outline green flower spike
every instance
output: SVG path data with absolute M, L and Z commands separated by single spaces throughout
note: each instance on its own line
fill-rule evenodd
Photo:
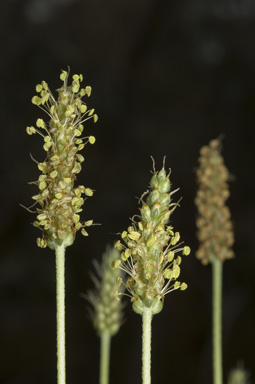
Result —
M 203 146 L 200 151 L 199 166 L 197 173 L 198 189 L 195 201 L 199 215 L 197 221 L 199 248 L 196 254 L 197 258 L 205 265 L 210 262 L 212 265 L 212 285 L 213 317 L 212 321 L 213 331 L 213 380 L 214 384 L 223 384 L 222 355 L 222 284 L 223 262 L 228 259 L 233 258 L 234 254 L 232 248 L 234 241 L 233 229 L 230 217 L 230 210 L 225 204 L 229 196 L 229 189 L 228 185 L 229 173 L 224 163 L 224 160 L 221 154 L 221 141 L 217 139 L 210 141 L 209 146 Z
M 37 164 L 41 174 L 35 183 L 40 191 L 33 198 L 38 205 L 37 210 L 37 219 L 33 224 L 41 229 L 43 233 L 42 237 L 37 239 L 37 245 L 44 248 L 48 246 L 52 249 L 63 243 L 65 247 L 72 245 L 77 231 L 81 229 L 81 233 L 85 236 L 89 235 L 85 228 L 93 223 L 92 219 L 81 223 L 80 216 L 85 197 L 94 195 L 92 190 L 81 185 L 74 187 L 76 176 L 81 170 L 81 165 L 84 160 L 83 156 L 79 153 L 87 143 L 94 144 L 95 136 L 84 136 L 83 132 L 84 128 L 83 123 L 90 118 L 97 122 L 98 118 L 93 109 L 88 109 L 86 104 L 82 100 L 83 96 L 91 96 L 91 87 L 80 88 L 80 83 L 83 79 L 83 75 L 73 75 L 71 85 L 68 85 L 68 71 L 62 71 L 60 78 L 64 83 L 58 90 L 58 97 L 56 101 L 45 80 L 36 86 L 37 95 L 32 98 L 32 103 L 38 106 L 46 112 L 50 119 L 47 123 L 41 118 L 37 119 L 36 126 L 29 126 L 26 130 L 29 135 L 37 133 L 43 137 L 44 142 L 43 147 L 46 153 L 46 159 L 42 162 Z
M 38 118 L 35 126 L 29 126 L 26 130 L 29 135 L 37 133 L 43 137 L 43 148 L 46 153 L 46 159 L 42 162 L 37 164 L 41 174 L 35 183 L 39 188 L 38 194 L 32 197 L 36 205 L 37 220 L 33 224 L 42 230 L 42 237 L 37 239 L 37 246 L 44 248 L 48 246 L 56 252 L 56 277 L 57 325 L 57 356 L 58 384 L 66 384 L 65 357 L 65 248 L 73 243 L 76 232 L 80 229 L 84 236 L 88 235 L 85 229 L 93 224 L 92 220 L 80 222 L 80 214 L 84 201 L 84 196 L 92 196 L 93 192 L 90 188 L 86 188 L 82 185 L 74 187 L 76 176 L 81 170 L 81 164 L 84 160 L 83 156 L 79 153 L 87 143 L 93 144 L 95 140 L 94 136 L 83 136 L 83 123 L 90 118 L 96 122 L 98 118 L 93 109 L 88 110 L 87 106 L 82 100 L 82 96 L 91 96 L 91 87 L 80 88 L 80 83 L 83 79 L 83 75 L 73 75 L 71 85 L 67 85 L 69 72 L 63 70 L 59 78 L 64 82 L 58 92 L 58 99 L 56 100 L 49 89 L 48 84 L 44 81 L 36 86 L 37 95 L 32 98 L 32 103 L 39 106 L 49 117 L 47 124 L 43 119 Z
M 180 233 L 174 231 L 172 226 L 168 225 L 169 220 L 172 213 L 178 205 L 178 203 L 171 203 L 171 197 L 177 190 L 170 192 L 170 185 L 169 174 L 166 174 L 164 167 L 158 172 L 154 171 L 150 184 L 151 190 L 144 193 L 140 199 L 142 206 L 140 209 L 140 216 L 134 216 L 128 229 L 121 234 L 122 241 L 118 240 L 115 246 L 121 253 L 121 257 L 113 262 L 113 268 L 119 268 L 125 271 L 129 276 L 125 285 L 130 294 L 133 307 L 135 312 L 142 315 L 143 323 L 143 366 L 142 370 L 143 378 L 143 384 L 150 384 L 151 380 L 151 327 L 152 315 L 159 313 L 163 307 L 164 296 L 170 292 L 178 289 L 183 290 L 187 289 L 187 284 L 179 281 L 180 271 L 180 266 L 182 259 L 180 253 L 187 256 L 190 252 L 189 246 L 183 246 L 179 243 L 180 237 Z M 146 202 L 142 199 L 147 195 Z M 118 297 L 119 293 L 116 292 L 115 296 Z
M 123 321 L 123 305 L 121 301 L 114 299 L 114 294 L 118 288 L 122 291 L 124 290 L 124 285 L 122 284 L 122 280 L 124 273 L 120 269 L 112 270 L 112 264 L 120 255 L 118 250 L 108 246 L 103 256 L 101 266 L 94 260 L 94 265 L 96 269 L 98 277 L 92 276 L 96 289 L 93 291 L 89 291 L 86 297 L 92 306 L 91 316 L 95 330 L 99 336 L 101 341 L 100 375 L 100 384 L 108 384 L 109 380 L 110 351 L 111 337 L 117 333 Z
M 137 216 L 133 217 L 132 222 L 127 231 L 123 231 L 121 235 L 122 241 L 118 240 L 115 246 L 121 253 L 121 257 L 113 263 L 113 268 L 122 268 L 129 276 L 125 286 L 130 293 L 134 311 L 140 314 L 143 313 L 144 308 L 151 308 L 153 314 L 159 313 L 163 307 L 163 300 L 165 295 L 170 292 L 177 289 L 184 290 L 187 288 L 187 284 L 178 280 L 180 273 L 180 266 L 182 259 L 180 255 L 189 255 L 191 249 L 187 246 L 183 246 L 179 243 L 180 237 L 180 232 L 174 232 L 173 227 L 168 225 L 169 220 L 172 213 L 179 204 L 171 202 L 171 197 L 177 190 L 170 192 L 170 183 L 169 176 L 163 167 L 161 171 L 157 172 L 155 170 L 150 184 L 152 190 L 144 193 L 139 201 L 143 203 L 140 212 L 139 221 L 135 220 Z M 145 203 L 143 200 L 144 195 L 148 195 Z

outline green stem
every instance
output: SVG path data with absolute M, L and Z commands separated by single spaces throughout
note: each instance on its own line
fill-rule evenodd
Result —
M 143 384 L 150 384 L 151 382 L 151 329 L 152 313 L 151 308 L 148 308 L 144 306 L 143 313 L 142 318 L 143 316 L 143 329 L 142 350 L 142 370 Z
M 56 245 L 56 294 L 57 316 L 57 370 L 58 384 L 65 384 L 66 382 L 65 344 L 65 249 L 64 244 L 60 245 Z
M 110 351 L 111 337 L 108 331 L 104 331 L 101 336 L 101 346 L 100 365 L 100 384 L 108 384 L 109 380 L 109 369 L 110 355 Z
M 213 287 L 212 285 L 213 297 L 213 358 L 213 384 L 223 384 L 222 363 L 222 310 L 222 274 L 223 262 L 216 257 L 214 257 L 212 261 L 212 279 Z

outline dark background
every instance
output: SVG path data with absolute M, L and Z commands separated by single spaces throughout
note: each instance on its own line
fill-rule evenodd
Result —
M 167 155 L 166 166 L 171 168 L 173 188 L 181 187 L 175 198 L 183 197 L 180 207 L 174 212 L 172 223 L 192 252 L 182 263 L 182 279 L 190 285 L 186 292 L 177 291 L 166 297 L 164 309 L 153 321 L 152 383 L 172 383 L 211 384 L 211 267 L 203 267 L 194 255 L 197 248 L 194 199 L 196 191 L 195 171 L 200 147 L 223 133 L 223 153 L 226 164 L 233 176 L 229 204 L 235 229 L 235 259 L 224 263 L 224 330 L 223 345 L 225 382 L 229 371 L 239 361 L 243 361 L 254 383 L 255 308 L 254 303 L 255 277 L 254 209 L 255 121 L 255 4 L 252 0 L 182 0 L 178 1 L 156 0 L 10 0 L 0 2 L 1 71 L 1 191 L 0 316 L 0 382 L 5 384 L 56 384 L 55 315 L 55 263 L 53 250 L 36 248 L 39 231 L 30 224 L 35 218 L 18 204 L 29 206 L 37 188 L 26 183 L 38 179 L 39 173 L 29 154 L 43 162 L 42 139 L 38 136 L 29 137 L 25 131 L 26 125 L 33 125 L 38 117 L 46 118 L 42 111 L 29 102 L 35 93 L 35 85 L 45 79 L 53 91 L 60 86 L 59 73 L 69 65 L 72 73 L 83 73 L 86 85 L 91 85 L 93 90 L 88 106 L 95 107 L 99 117 L 98 124 L 86 124 L 87 133 L 97 136 L 96 145 L 84 148 L 85 163 L 78 182 L 96 190 L 94 197 L 86 201 L 82 217 L 87 220 L 92 218 L 101 225 L 89 229 L 90 237 L 84 238 L 78 233 L 75 244 L 66 251 L 67 384 L 98 383 L 99 341 L 87 317 L 86 303 L 79 295 L 93 286 L 87 272 L 92 269 L 92 258 L 100 259 L 107 243 L 112 243 L 118 238 L 114 234 L 126 229 L 133 214 L 138 213 L 137 199 L 148 187 L 152 166 L 151 155 L 155 158 L 157 170 L 161 168 L 163 156 Z M 141 319 L 127 304 L 126 309 L 126 322 L 112 342 L 111 383 L 136 384 L 141 383 Z

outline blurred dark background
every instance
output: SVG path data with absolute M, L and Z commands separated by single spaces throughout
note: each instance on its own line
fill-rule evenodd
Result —
M 92 258 L 100 259 L 106 245 L 117 240 L 116 233 L 126 228 L 132 215 L 138 212 L 138 197 L 147 189 L 151 175 L 152 163 L 150 156 L 154 157 L 157 169 L 161 169 L 162 159 L 166 155 L 166 166 L 171 168 L 173 188 L 181 187 L 175 198 L 183 197 L 180 207 L 174 212 L 172 224 L 193 252 L 182 264 L 182 279 L 190 285 L 186 292 L 175 292 L 167 296 L 163 312 L 153 319 L 152 383 L 178 383 L 211 384 L 211 267 L 203 267 L 194 255 L 197 248 L 194 199 L 196 191 L 195 171 L 200 147 L 222 134 L 225 163 L 233 176 L 229 204 L 235 229 L 235 259 L 224 263 L 224 330 L 223 345 L 225 382 L 229 371 L 240 360 L 248 370 L 254 383 L 255 308 L 254 303 L 255 280 L 254 205 L 255 187 L 254 177 L 255 155 L 255 3 L 251 0 L 182 0 L 178 1 L 156 0 L 8 0 L 0 3 L 1 70 L 1 191 L 0 316 L 0 382 L 4 384 L 56 384 L 55 317 L 55 262 L 53 250 L 37 248 L 36 241 L 39 231 L 30 224 L 35 217 L 20 207 L 19 203 L 29 206 L 37 188 L 26 183 L 38 178 L 39 173 L 29 154 L 43 162 L 42 139 L 38 136 L 29 137 L 25 132 L 26 125 L 33 125 L 38 117 L 47 117 L 29 101 L 35 93 L 35 85 L 45 79 L 53 92 L 60 84 L 59 73 L 69 65 L 72 73 L 83 73 L 86 85 L 92 85 L 93 93 L 87 104 L 99 114 L 99 123 L 86 125 L 87 133 L 97 137 L 96 145 L 84 148 L 85 163 L 78 182 L 96 190 L 94 197 L 87 200 L 84 206 L 83 219 L 92 219 L 102 225 L 90 228 L 88 239 L 78 234 L 73 246 L 67 249 L 66 270 L 67 384 L 98 383 L 99 341 L 87 316 L 86 301 L 79 296 L 93 286 L 88 274 L 92 267 Z M 126 322 L 112 342 L 111 383 L 136 384 L 141 383 L 141 319 L 127 304 L 126 309 Z

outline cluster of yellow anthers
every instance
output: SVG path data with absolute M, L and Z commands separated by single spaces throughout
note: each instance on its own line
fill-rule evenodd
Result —
M 88 110 L 86 105 L 82 100 L 82 96 L 91 96 L 91 87 L 80 88 L 80 83 L 83 79 L 83 75 L 73 75 L 72 84 L 68 86 L 68 71 L 62 71 L 60 78 L 64 83 L 58 91 L 58 97 L 56 101 L 45 80 L 36 86 L 37 95 L 32 98 L 32 103 L 38 106 L 46 112 L 50 119 L 48 123 L 39 117 L 36 122 L 36 127 L 30 126 L 26 128 L 27 133 L 31 135 L 37 133 L 43 137 L 44 141 L 43 147 L 47 154 L 45 161 L 37 164 L 39 169 L 42 173 L 39 177 L 38 181 L 34 182 L 39 187 L 39 193 L 32 197 L 39 206 L 36 210 L 37 214 L 37 219 L 33 224 L 43 230 L 42 238 L 37 239 L 38 247 L 48 247 L 55 249 L 55 244 L 68 246 L 73 243 L 76 231 L 80 229 L 83 235 L 88 236 L 85 227 L 92 225 L 92 220 L 81 222 L 79 213 L 84 202 L 82 195 L 89 196 L 94 195 L 92 190 L 81 185 L 74 188 L 74 183 L 76 176 L 81 170 L 81 164 L 84 160 L 83 156 L 79 153 L 87 143 L 94 144 L 95 136 L 82 137 L 85 121 L 92 118 L 96 122 L 98 118 L 93 109 Z
M 191 249 L 187 246 L 182 247 L 179 242 L 180 238 L 180 232 L 174 232 L 172 226 L 167 225 L 171 214 L 178 204 L 176 203 L 171 203 L 171 196 L 175 191 L 170 192 L 170 183 L 169 176 L 163 167 L 161 171 L 157 172 L 155 170 L 151 181 L 151 192 L 147 191 L 141 198 L 142 205 L 138 223 L 133 216 L 132 224 L 127 231 L 123 231 L 121 235 L 122 241 L 118 240 L 115 246 L 121 253 L 121 257 L 113 263 L 113 268 L 122 268 L 129 276 L 125 285 L 131 296 L 131 302 L 133 302 L 133 308 L 137 313 L 142 314 L 144 307 L 151 308 L 153 314 L 159 313 L 163 307 L 163 300 L 165 295 L 170 292 L 177 289 L 184 290 L 187 288 L 187 284 L 178 280 L 180 273 L 181 256 L 176 254 L 188 255 Z M 145 194 L 148 194 L 146 202 L 142 201 Z M 118 300 L 119 292 L 115 292 L 115 296 Z M 118 279 L 119 285 L 122 284 L 122 280 Z
M 197 171 L 198 190 L 195 202 L 197 206 L 199 214 L 197 221 L 198 233 L 198 237 L 200 244 L 199 248 L 196 254 L 197 258 L 205 265 L 216 257 L 223 261 L 234 257 L 232 246 L 234 242 L 234 237 L 229 208 L 224 204 L 229 196 L 229 189 L 228 185 L 229 173 L 224 163 L 224 159 L 221 155 L 221 142 L 218 140 L 212 140 L 208 146 L 203 146 L 200 151 L 199 163 L 199 167 Z

